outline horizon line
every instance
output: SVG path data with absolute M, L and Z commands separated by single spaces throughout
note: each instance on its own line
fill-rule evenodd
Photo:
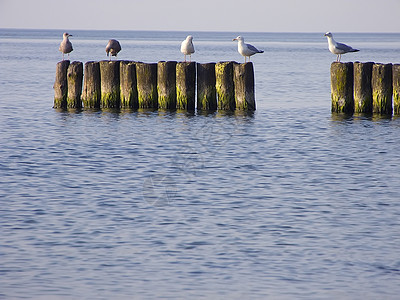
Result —
M 315 33 L 328 32 L 326 31 L 258 31 L 260 30 L 251 31 L 247 30 L 243 31 L 221 30 L 182 30 L 174 29 L 170 30 L 160 29 L 86 29 L 78 28 L 74 29 L 50 28 L 35 28 L 13 27 L 0 27 L 0 30 L 50 30 L 54 31 L 58 30 L 63 31 L 67 30 L 88 31 L 108 31 L 106 32 L 115 31 L 122 31 L 145 32 L 204 32 L 204 33 L 208 32 L 225 33 L 223 32 L 230 33 L 242 33 L 240 32 L 247 33 Z M 377 34 L 381 33 L 388 34 L 399 34 L 399 31 L 333 31 L 339 33 L 350 33 L 365 34 L 372 33 Z

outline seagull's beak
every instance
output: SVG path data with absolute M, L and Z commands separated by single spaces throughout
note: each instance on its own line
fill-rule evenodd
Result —
M 234 38 L 233 41 L 237 41 L 237 38 Z

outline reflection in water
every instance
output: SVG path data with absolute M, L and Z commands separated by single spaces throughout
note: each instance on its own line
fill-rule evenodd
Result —
M 382 114 L 369 114 L 357 113 L 353 114 L 337 113 L 332 113 L 331 118 L 332 121 L 337 122 L 342 122 L 349 123 L 363 121 L 381 122 L 385 123 L 388 121 L 395 120 L 399 117 L 395 116 Z

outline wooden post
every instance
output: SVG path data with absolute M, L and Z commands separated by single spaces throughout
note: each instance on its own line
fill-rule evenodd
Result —
M 159 61 L 158 64 L 157 77 L 158 99 L 158 107 L 164 109 L 176 109 L 176 67 L 177 61 Z
M 126 61 L 121 61 L 120 64 L 120 108 L 131 108 L 136 109 L 139 107 L 138 102 L 137 79 L 136 78 L 136 66 L 134 62 Z
M 394 114 L 400 115 L 400 64 L 394 64 L 393 67 L 392 76 L 393 74 L 393 106 Z
M 359 62 L 355 62 L 353 66 L 354 66 L 354 98 L 355 112 L 360 113 L 368 113 L 368 114 L 372 113 L 372 88 L 371 84 L 372 74 L 372 67 L 374 63 L 372 62 L 363 63 Z
M 223 110 L 231 110 L 231 111 L 235 110 L 235 91 L 233 77 L 233 61 L 227 62 L 220 62 L 215 65 L 216 81 L 216 88 L 218 99 L 218 109 Z
M 215 63 L 210 63 L 202 64 L 198 63 L 197 66 L 197 110 L 216 110 L 217 108 L 216 83 Z
M 120 104 L 120 61 L 113 61 L 105 60 L 100 62 L 101 91 L 101 108 L 119 108 Z
M 140 63 L 136 63 L 137 88 L 138 92 L 138 102 L 139 108 L 157 108 L 158 104 L 157 87 L 157 63 Z
M 69 60 L 65 60 L 57 63 L 56 70 L 56 76 L 54 86 L 53 86 L 55 94 L 54 99 L 54 108 L 66 108 L 67 106 L 67 94 L 68 90 L 67 75 L 67 70 L 70 63 L 70 61 Z
M 176 82 L 177 104 L 177 109 L 184 109 L 190 111 L 195 111 L 195 89 L 196 79 L 195 62 L 179 62 L 176 66 Z
M 253 64 L 250 62 L 242 64 L 234 63 L 233 68 L 234 77 L 235 95 L 235 105 L 236 109 L 241 110 L 250 110 L 248 111 L 256 110 L 255 96 L 254 91 L 254 73 Z
M 353 85 L 354 80 L 353 75 L 354 75 L 352 62 L 345 63 L 337 62 L 333 62 L 331 65 L 330 76 L 331 74 L 331 90 L 332 108 L 332 112 L 345 113 L 353 114 L 354 110 Z
M 392 73 L 392 64 L 374 64 L 372 71 L 372 83 L 373 105 L 373 112 L 382 114 L 391 115 L 392 113 L 392 99 L 393 91 L 392 80 L 393 82 Z
M 74 61 L 69 66 L 67 72 L 68 91 L 67 94 L 67 108 L 82 108 L 81 93 L 82 95 L 83 72 L 83 66 L 82 62 Z
M 83 106 L 86 108 L 100 108 L 101 92 L 100 69 L 99 62 L 90 61 L 85 63 L 84 72 L 84 83 L 82 96 Z

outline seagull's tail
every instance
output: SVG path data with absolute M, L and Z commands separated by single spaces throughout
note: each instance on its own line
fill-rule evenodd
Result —
M 264 51 L 262 50 L 258 50 L 258 53 L 264 53 Z
M 357 52 L 361 50 L 358 49 L 351 49 L 350 52 Z

